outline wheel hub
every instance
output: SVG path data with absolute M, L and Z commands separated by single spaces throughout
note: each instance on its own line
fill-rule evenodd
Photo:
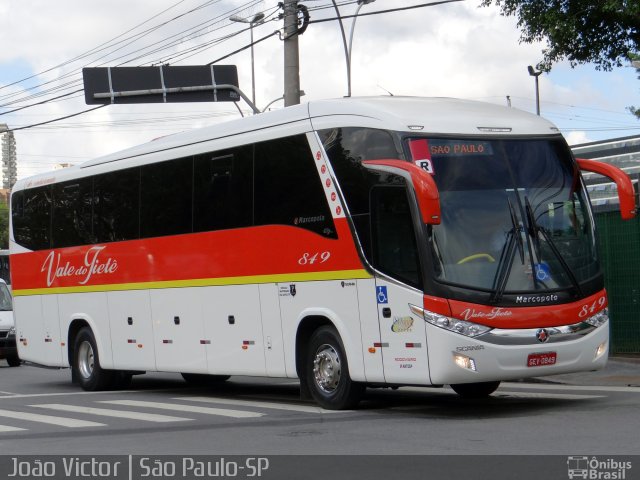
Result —
M 94 369 L 94 353 L 93 349 L 91 345 L 88 341 L 83 341 L 79 347 L 78 352 L 78 369 L 81 376 L 86 379 L 91 377 Z
M 313 364 L 313 371 L 316 385 L 323 391 L 327 393 L 331 393 L 335 391 L 339 383 L 341 375 L 341 363 L 338 354 L 334 348 L 330 345 L 325 344 L 318 349 L 315 356 Z

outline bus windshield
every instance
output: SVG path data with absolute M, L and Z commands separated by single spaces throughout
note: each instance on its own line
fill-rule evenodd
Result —
M 588 205 L 588 201 L 578 168 L 573 164 L 567 145 L 560 139 L 508 140 L 413 138 L 409 142 L 414 162 L 424 160 L 439 189 L 442 214 L 441 224 L 434 226 L 428 240 L 434 259 L 435 277 L 439 282 L 491 292 L 496 302 L 504 293 L 541 292 L 574 288 L 580 292 L 580 285 L 598 275 L 600 271 L 596 250 L 593 221 Z

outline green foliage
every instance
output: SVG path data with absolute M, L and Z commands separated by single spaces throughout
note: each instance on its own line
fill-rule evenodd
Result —
M 8 231 L 9 225 L 9 211 L 8 206 L 5 202 L 0 202 L 0 249 L 8 249 L 9 239 Z
M 502 15 L 509 16 L 515 15 L 518 19 L 518 25 L 522 31 L 521 41 L 527 43 L 546 41 L 548 47 L 543 51 L 544 58 L 538 67 L 548 72 L 552 65 L 566 58 L 573 66 L 586 63 L 595 63 L 596 69 L 609 71 L 614 67 L 619 67 L 626 63 L 632 54 L 640 51 L 640 0 L 482 0 L 481 6 L 497 5 L 501 10 Z
M 640 54 L 638 53 L 631 53 L 628 59 L 636 65 L 640 65 Z M 640 108 L 632 107 L 628 107 L 628 110 L 633 114 L 639 119 L 640 119 Z M 636 66 L 636 71 L 638 75 L 638 79 L 640 80 L 640 66 Z

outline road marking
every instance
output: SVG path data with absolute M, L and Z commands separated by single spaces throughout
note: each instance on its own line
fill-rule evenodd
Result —
M 7 432 L 23 431 L 26 429 L 16 427 L 1 425 L 0 426 L 0 433 Z
M 636 393 L 640 393 L 640 387 L 597 386 L 579 386 L 559 384 L 535 384 L 517 383 L 503 382 L 497 392 L 499 393 L 504 389 L 540 390 L 571 391 L 598 392 L 613 392 Z M 399 391 L 408 391 L 422 393 L 429 393 L 440 394 L 444 393 L 449 394 L 454 392 L 450 388 L 446 387 L 442 388 L 430 387 L 400 387 Z
M 16 395 L 15 393 L 3 391 L 0 391 L 0 394 L 5 395 Z
M 607 398 L 603 395 L 592 395 L 548 393 L 532 392 L 514 392 L 498 390 L 491 396 L 496 397 L 504 397 L 527 398 L 543 398 L 554 399 L 577 400 L 601 398 Z
M 283 410 L 307 413 L 330 414 L 338 413 L 353 412 L 349 410 L 343 410 L 339 411 L 335 410 L 326 410 L 320 407 L 303 405 L 279 403 L 243 400 L 237 399 L 231 399 L 207 397 L 177 397 L 172 400 L 182 400 L 206 403 L 215 404 L 227 404 L 241 406 Z
M 562 390 L 585 391 L 617 392 L 640 393 L 640 387 L 601 386 L 583 386 L 559 384 L 539 384 L 513 383 L 506 382 L 501 385 L 507 388 L 542 390 Z
M 501 397 L 534 398 L 564 399 L 569 400 L 591 399 L 598 398 L 604 398 L 604 395 L 574 394 L 538 392 L 519 392 L 503 390 L 501 386 L 495 393 L 490 396 L 495 397 Z M 455 391 L 447 387 L 438 389 L 432 388 L 427 389 L 418 387 L 400 387 L 400 391 L 407 391 L 419 393 L 442 394 L 457 395 Z M 504 384 L 504 388 L 510 388 L 514 386 L 514 384 Z M 530 387 L 531 389 L 535 389 L 534 387 Z
M 124 390 L 116 391 L 77 391 L 61 393 L 52 393 L 30 394 L 10 394 L 12 396 L 0 397 L 0 400 L 22 398 L 32 398 L 45 397 L 66 396 L 89 395 L 116 394 L 143 393 L 151 393 L 169 391 L 173 391 L 164 389 L 162 390 L 132 390 L 128 391 Z
M 197 413 L 238 418 L 251 418 L 260 417 L 265 415 L 261 413 L 245 411 L 204 407 L 170 403 L 150 402 L 146 401 L 126 400 L 110 400 L 108 401 L 100 401 L 97 403 L 103 403 L 136 407 L 153 408 L 175 411 Z
M 59 417 L 21 412 L 5 410 L 0 410 L 0 417 L 5 417 L 13 419 L 23 420 L 56 425 L 71 428 L 97 427 L 106 426 L 105 424 L 63 417 Z
M 121 418 L 161 423 L 166 422 L 191 421 L 194 419 L 138 412 L 107 409 L 79 406 L 60 404 L 41 404 L 37 405 L 28 405 L 31 407 L 50 409 L 92 415 Z

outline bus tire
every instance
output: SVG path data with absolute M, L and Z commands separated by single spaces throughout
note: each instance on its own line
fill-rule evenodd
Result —
M 205 386 L 211 384 L 215 384 L 224 382 L 231 377 L 228 375 L 214 375 L 204 374 L 182 373 L 181 375 L 186 382 L 192 385 L 201 386 Z
M 463 384 L 453 384 L 449 386 L 459 395 L 464 398 L 475 399 L 487 397 L 497 390 L 501 382 L 499 381 L 495 381 L 491 382 L 483 382 Z
M 323 409 L 338 410 L 354 408 L 359 402 L 364 392 L 364 384 L 353 382 L 350 377 L 347 359 L 343 344 L 337 331 L 332 326 L 322 326 L 313 333 L 309 341 L 306 355 L 304 377 L 312 397 Z
M 21 361 L 18 355 L 13 355 L 6 357 L 7 364 L 11 367 L 17 367 L 21 365 Z
M 74 352 L 72 370 L 72 378 L 75 378 L 84 391 L 98 391 L 107 389 L 113 385 L 114 377 L 114 372 L 109 370 L 105 370 L 100 366 L 98 350 L 93 332 L 90 327 L 83 327 L 78 333 L 74 345 Z

